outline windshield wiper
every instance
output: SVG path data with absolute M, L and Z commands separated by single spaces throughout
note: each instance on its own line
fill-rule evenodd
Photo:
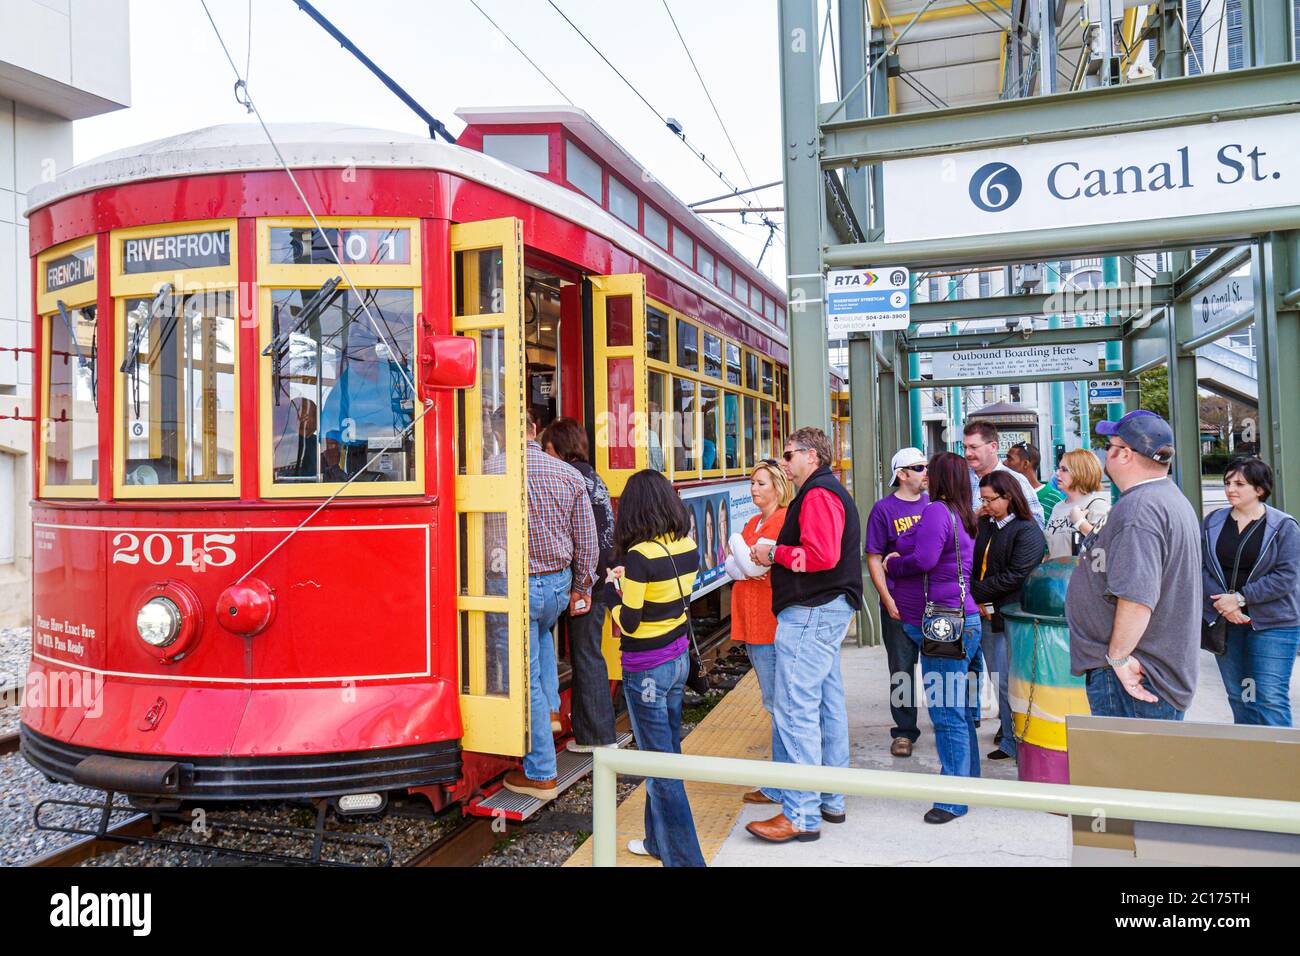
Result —
M 277 359 L 282 358 L 284 351 L 276 348 L 283 342 L 287 350 L 291 336 L 298 333 L 332 302 L 342 281 L 342 276 L 327 279 L 303 306 L 293 327 L 276 335 L 261 352 L 262 356 L 270 356 L 274 350 Z
M 148 312 L 142 321 L 138 322 L 131 336 L 131 340 L 127 348 L 127 352 L 120 367 L 119 371 L 123 373 L 135 373 L 139 364 L 139 347 L 154 320 L 162 311 L 164 304 L 173 292 L 173 286 L 165 283 L 160 289 L 150 305 Z
M 90 367 L 91 379 L 90 386 L 93 408 L 97 412 L 97 366 L 94 346 L 92 343 L 92 354 L 89 360 L 83 355 L 77 337 L 74 323 L 65 303 L 61 299 L 56 301 L 57 308 L 67 330 L 70 342 L 75 352 L 78 369 Z M 95 320 L 95 306 L 86 306 L 81 311 L 93 324 Z

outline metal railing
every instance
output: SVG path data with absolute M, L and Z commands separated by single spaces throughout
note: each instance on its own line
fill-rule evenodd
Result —
M 593 861 L 596 866 L 616 866 L 617 853 L 617 775 L 624 774 L 723 784 L 806 790 L 854 795 L 1085 815 L 1097 819 L 1133 820 L 1282 833 L 1300 834 L 1300 802 L 975 778 L 853 768 L 833 768 L 740 759 L 601 748 L 593 752 Z

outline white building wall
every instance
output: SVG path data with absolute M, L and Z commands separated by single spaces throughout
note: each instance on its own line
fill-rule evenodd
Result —
M 127 0 L 0 0 L 0 348 L 32 346 L 31 260 L 25 211 L 28 189 L 73 165 L 73 120 L 129 106 L 129 25 Z M 0 419 L 0 627 L 27 622 L 30 617 L 32 457 L 32 422 Z M 32 372 L 34 357 L 28 353 L 0 352 L 0 415 L 33 415 Z

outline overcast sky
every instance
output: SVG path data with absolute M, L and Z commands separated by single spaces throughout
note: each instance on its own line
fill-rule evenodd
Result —
M 740 160 L 732 152 L 660 0 L 556 0 L 557 4 L 618 67 L 660 113 L 680 120 L 688 138 L 741 187 L 781 179 L 779 84 L 775 4 L 756 0 L 667 0 L 736 145 Z M 458 107 L 563 104 L 563 97 L 465 0 L 315 0 L 317 8 L 457 135 L 464 125 L 453 114 Z M 198 0 L 131 0 L 132 108 L 76 123 L 76 161 L 153 139 L 211 125 L 252 121 L 233 97 L 234 76 Z M 338 121 L 424 134 L 421 120 L 289 0 L 252 0 L 250 90 L 267 122 Z M 549 76 L 655 176 L 687 203 L 723 193 L 726 186 L 677 139 L 544 0 L 477 0 L 480 5 Z M 249 0 L 208 0 L 208 5 L 242 73 L 249 50 Z M 768 231 L 730 214 L 715 229 L 754 261 Z M 763 261 L 763 270 L 780 282 L 785 272 L 784 244 L 774 244 Z M 766 205 L 781 205 L 778 187 L 754 195 Z

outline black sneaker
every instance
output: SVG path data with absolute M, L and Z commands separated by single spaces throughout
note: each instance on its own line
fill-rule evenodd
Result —
M 956 815 L 948 811 L 937 808 L 933 808 L 926 812 L 923 819 L 926 823 L 935 824 L 944 824 L 956 819 Z

